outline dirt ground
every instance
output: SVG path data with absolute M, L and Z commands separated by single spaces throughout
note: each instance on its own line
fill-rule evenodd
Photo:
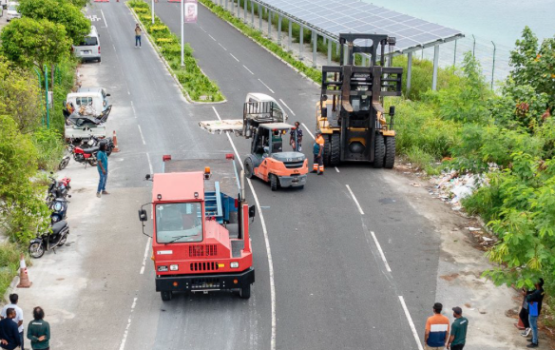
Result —
M 514 289 L 503 286 L 497 287 L 489 280 L 481 277 L 482 272 L 492 267 L 485 254 L 485 247 L 490 241 L 477 238 L 475 228 L 482 228 L 479 219 L 468 217 L 429 193 L 435 192 L 435 184 L 430 180 L 417 175 L 406 166 L 396 165 L 397 171 L 384 177 L 403 193 L 414 208 L 434 224 L 436 232 L 441 237 L 441 249 L 437 280 L 437 301 L 449 306 L 459 305 L 463 310 L 463 315 L 468 318 L 470 323 L 465 350 L 521 349 L 526 347 L 527 341 L 514 326 L 517 321 L 521 298 Z M 540 332 L 539 349 L 555 349 L 545 333 Z M 445 314 L 451 318 L 451 311 Z

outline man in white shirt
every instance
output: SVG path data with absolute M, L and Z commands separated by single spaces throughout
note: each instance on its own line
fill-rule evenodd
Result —
M 17 305 L 18 299 L 18 295 L 14 293 L 9 295 L 9 298 L 11 303 L 4 306 L 0 313 L 0 319 L 3 319 L 7 317 L 7 308 L 13 308 L 17 314 L 13 320 L 17 325 L 21 340 L 21 349 L 24 349 L 24 339 L 23 312 L 21 308 Z

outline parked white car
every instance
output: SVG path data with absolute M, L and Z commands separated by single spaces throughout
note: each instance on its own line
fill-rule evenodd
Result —
M 21 18 L 21 14 L 18 12 L 17 8 L 19 4 L 18 2 L 8 2 L 7 11 L 6 10 L 7 17 L 6 17 L 8 22 L 12 20 L 13 19 Z

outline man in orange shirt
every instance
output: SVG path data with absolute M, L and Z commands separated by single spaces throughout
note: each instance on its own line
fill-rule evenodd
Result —
M 318 173 L 318 175 L 323 175 L 324 171 L 323 158 L 323 151 L 325 144 L 324 138 L 323 137 L 320 131 L 316 131 L 316 138 L 315 140 L 313 152 L 314 156 L 313 169 L 312 173 Z
M 448 340 L 449 334 L 449 319 L 441 314 L 443 307 L 441 303 L 435 303 L 433 307 L 434 315 L 428 318 L 426 323 L 425 338 L 425 345 L 427 350 L 443 350 Z

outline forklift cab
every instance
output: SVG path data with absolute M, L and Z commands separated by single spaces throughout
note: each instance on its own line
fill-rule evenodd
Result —
M 283 152 L 283 136 L 294 126 L 284 123 L 271 123 L 267 124 L 261 124 L 258 128 L 253 138 L 251 153 L 259 158 L 265 158 L 275 153 L 279 153 Z

